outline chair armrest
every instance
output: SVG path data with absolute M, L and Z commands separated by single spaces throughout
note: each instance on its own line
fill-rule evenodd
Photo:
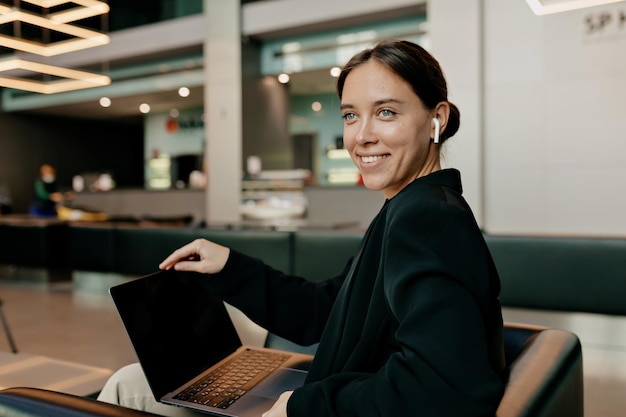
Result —
M 77 417 L 118 417 L 122 415 L 126 417 L 156 417 L 157 415 L 87 398 L 64 393 L 35 388 L 21 388 L 0 389 L 0 415 L 17 415 L 25 417 L 45 417 L 49 416 L 62 417 L 66 416 Z
M 517 344 L 521 351 L 508 365 L 509 373 L 508 382 L 497 412 L 497 417 L 584 417 L 584 386 L 582 352 L 580 341 L 575 334 L 564 330 L 526 326 L 513 326 L 505 324 L 505 339 L 513 336 L 513 344 Z M 529 337 L 521 337 L 525 332 Z

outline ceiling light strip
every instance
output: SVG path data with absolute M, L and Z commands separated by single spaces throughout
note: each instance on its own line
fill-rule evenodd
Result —
M 105 2 L 94 0 L 76 0 L 72 1 L 54 0 L 24 0 L 25 2 L 48 9 L 62 4 L 73 3 L 79 6 L 53 13 L 44 16 L 22 11 L 17 7 L 12 8 L 5 5 L 0 5 L 0 25 L 13 22 L 22 22 L 67 35 L 76 38 L 47 44 L 32 41 L 17 37 L 0 34 L 0 45 L 12 49 L 37 54 L 43 56 L 52 56 L 107 44 L 111 41 L 108 35 L 95 31 L 68 24 L 75 21 L 104 14 L 109 12 L 109 6 Z M 112 82 L 109 76 L 28 61 L 17 58 L 10 58 L 0 62 L 0 72 L 17 70 L 17 73 L 28 71 L 61 78 L 49 81 L 41 81 L 15 76 L 0 76 L 0 86 L 45 94 L 57 93 L 108 85 Z
M 52 22 L 57 23 L 67 23 L 100 15 L 107 13 L 108 9 L 106 11 L 90 8 L 78 7 L 63 11 L 49 14 L 48 17 Z
M 55 31 L 82 38 L 100 38 L 103 34 L 99 32 L 64 23 L 56 23 L 47 18 L 30 13 L 0 5 L 0 24 L 9 23 L 15 21 L 20 21 Z
M 102 9 L 106 8 L 107 13 L 109 9 L 108 4 L 98 0 L 74 0 L 70 1 L 66 0 L 22 0 L 22 1 L 41 7 L 45 8 L 49 8 L 69 3 L 74 3 L 85 7 L 97 9 L 98 8 Z
M 23 0 L 23 1 L 40 7 L 49 8 L 57 6 L 71 2 L 67 0 Z
M 47 14 L 46 17 L 55 23 L 67 23 L 92 17 L 108 13 L 110 10 L 109 5 L 101 1 L 93 0 L 75 0 L 73 1 L 56 1 L 55 5 L 59 4 L 70 3 L 77 4 L 82 7 L 76 7 L 63 11 Z M 50 3 L 36 0 L 22 0 L 43 7 L 49 7 L 44 5 L 45 4 Z
M 50 94 L 87 88 L 109 85 L 111 81 L 109 77 L 104 75 L 38 63 L 17 58 L 13 58 L 0 61 L 0 72 L 15 70 L 23 70 L 65 78 L 65 80 L 57 80 L 44 82 L 15 77 L 8 77 L 0 76 L 0 86 L 5 87 L 18 89 L 45 94 Z
M 48 57 L 98 46 L 106 44 L 105 39 L 98 38 L 78 39 L 73 39 L 54 43 L 46 45 L 39 43 L 8 36 L 0 34 L 0 45 L 12 49 Z
M 46 15 L 48 19 L 55 23 L 67 23 L 108 13 L 110 9 L 108 4 L 97 0 L 76 0 L 72 1 L 58 0 L 51 1 L 27 0 L 22 0 L 28 3 L 39 6 L 43 8 L 49 8 L 63 4 L 72 3 L 77 4 L 82 7 L 77 7 L 62 11 L 48 14 Z
M 591 7 L 615 3 L 625 1 L 623 0 L 572 0 L 552 3 L 543 5 L 542 0 L 525 0 L 533 12 L 537 15 L 543 15 L 563 12 L 576 10 Z
M 47 44 L 25 40 L 20 38 L 6 35 L 0 35 L 0 45 L 9 48 L 48 57 L 89 48 L 105 45 L 110 42 L 110 36 L 99 32 L 78 27 L 64 23 L 55 23 L 46 18 L 0 5 L 0 24 L 9 23 L 15 21 L 20 21 L 69 35 L 78 38 Z

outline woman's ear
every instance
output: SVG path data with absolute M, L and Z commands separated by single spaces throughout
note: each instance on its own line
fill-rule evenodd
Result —
M 438 103 L 434 110 L 433 115 L 433 120 L 431 136 L 435 139 L 435 143 L 439 143 L 440 139 L 439 139 L 445 130 L 449 118 L 450 112 L 450 108 L 449 103 L 446 101 Z

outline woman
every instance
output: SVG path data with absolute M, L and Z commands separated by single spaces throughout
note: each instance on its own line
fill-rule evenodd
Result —
M 339 276 L 319 284 L 285 276 L 256 260 L 206 240 L 197 240 L 173 252 L 159 268 L 206 273 L 220 295 L 270 331 L 304 345 L 320 341 L 304 387 L 283 394 L 264 417 L 347 416 L 481 416 L 494 415 L 503 391 L 501 375 L 503 369 L 502 324 L 497 273 L 481 233 L 468 206 L 461 195 L 460 173 L 452 169 L 441 170 L 440 147 L 459 128 L 459 111 L 447 98 L 446 82 L 437 61 L 418 45 L 404 41 L 386 41 L 353 57 L 344 68 L 337 82 L 344 123 L 344 143 L 368 188 L 382 191 L 387 200 L 365 234 L 359 251 Z

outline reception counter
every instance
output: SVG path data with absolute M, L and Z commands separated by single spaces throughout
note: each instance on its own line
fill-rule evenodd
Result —
M 131 218 L 170 218 L 191 216 L 195 222 L 205 218 L 206 196 L 204 190 L 190 189 L 149 190 L 139 189 L 116 189 L 105 192 L 84 192 L 76 194 L 72 206 L 78 208 L 82 208 L 106 213 L 109 217 L 120 218 L 126 217 Z
M 126 217 L 142 219 L 147 217 L 158 218 L 171 218 L 191 216 L 196 223 L 205 219 L 206 205 L 206 195 L 204 190 L 190 189 L 153 190 L 133 189 L 126 190 L 119 189 L 106 192 L 89 192 L 77 193 L 72 206 L 106 213 L 109 217 L 120 218 Z M 322 228 L 335 228 L 343 226 L 347 227 L 366 228 L 383 204 L 384 200 L 381 192 L 368 190 L 364 187 L 350 186 L 307 186 L 303 189 L 306 200 L 307 209 L 303 218 L 298 220 L 295 224 L 305 224 Z

